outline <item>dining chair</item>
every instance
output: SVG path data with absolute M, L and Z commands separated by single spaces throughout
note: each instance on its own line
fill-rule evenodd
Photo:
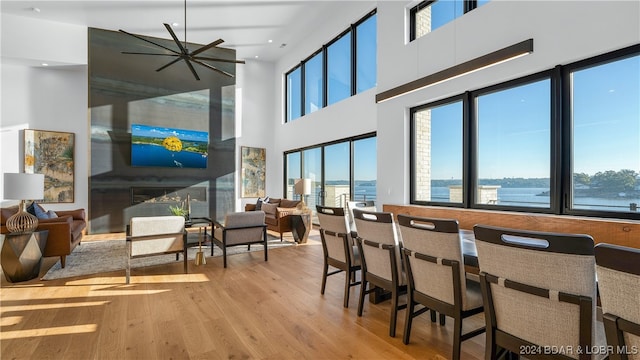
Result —
M 485 326 L 462 334 L 462 323 L 463 319 L 483 312 L 482 296 L 479 283 L 466 278 L 460 238 L 458 221 L 453 219 L 425 218 L 399 214 L 398 223 L 403 242 L 403 252 L 408 284 L 407 308 L 403 343 L 409 344 L 412 324 L 414 318 L 430 310 L 434 322 L 436 312 L 454 318 L 454 327 L 452 359 L 459 360 L 461 355 L 461 342 L 485 332 Z M 415 311 L 418 304 L 425 306 Z
M 365 211 L 371 211 L 375 212 L 377 209 L 374 201 L 370 200 L 364 201 L 347 201 L 347 207 L 349 214 L 349 225 L 350 229 L 353 234 L 357 234 L 357 228 L 355 224 L 353 213 L 353 209 L 357 209 Z
M 356 272 L 361 269 L 361 264 L 359 252 L 351 237 L 348 226 L 348 220 L 343 208 L 331 207 L 316 205 L 317 215 L 320 225 L 320 233 L 324 257 L 324 264 L 321 290 L 321 294 L 325 294 L 325 290 L 327 277 L 338 273 L 345 272 L 344 299 L 344 307 L 348 309 L 350 291 L 350 287 L 359 285 L 361 281 L 356 281 Z M 329 266 L 338 269 L 328 273 Z
M 612 351 L 609 359 L 614 360 L 640 359 L 640 249 L 601 243 L 595 246 L 596 267 L 599 293 L 602 307 L 603 319 L 607 342 Z
M 510 229 L 476 224 L 474 231 L 480 270 L 480 281 L 485 309 L 486 331 L 486 359 L 497 359 L 498 353 L 506 351 L 526 357 L 562 359 L 597 359 L 606 357 L 606 351 L 596 350 L 606 348 L 602 323 L 596 321 L 596 287 L 594 245 L 593 239 L 590 235 L 557 233 Z
M 361 287 L 358 308 L 358 316 L 362 316 L 365 296 L 379 288 L 391 292 L 390 336 L 395 337 L 398 310 L 406 308 L 406 304 L 399 304 L 399 295 L 406 293 L 406 277 L 402 268 L 402 261 L 400 255 L 402 245 L 398 239 L 392 212 L 367 212 L 355 208 L 353 212 L 358 231 L 356 240 L 361 256 L 362 266 Z M 371 285 L 367 290 L 367 283 Z

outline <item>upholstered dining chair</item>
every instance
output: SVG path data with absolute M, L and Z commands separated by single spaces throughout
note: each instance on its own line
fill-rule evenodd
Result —
M 338 273 L 345 272 L 344 299 L 344 307 L 348 309 L 349 299 L 350 287 L 359 285 L 361 281 L 356 281 L 356 272 L 361 269 L 360 256 L 356 245 L 353 243 L 348 226 L 348 220 L 343 208 L 331 207 L 316 205 L 317 215 L 320 225 L 320 232 L 324 257 L 323 275 L 322 279 L 321 294 L 324 294 L 325 290 L 327 277 Z M 338 269 L 328 273 L 329 266 Z
M 365 211 L 370 211 L 374 212 L 378 210 L 375 205 L 375 202 L 371 200 L 365 201 L 347 201 L 347 207 L 349 214 L 349 226 L 355 238 L 357 232 L 357 228 L 354 220 L 353 209 L 357 209 Z
M 398 219 L 399 228 L 402 235 L 404 263 L 406 268 L 408 287 L 407 308 L 403 343 L 409 343 L 413 318 L 431 309 L 433 322 L 435 311 L 454 318 L 454 327 L 452 359 L 459 360 L 461 352 L 461 342 L 484 332 L 484 327 L 462 334 L 462 320 L 466 318 L 483 312 L 482 296 L 479 283 L 466 279 L 460 239 L 458 221 L 453 219 L 442 219 L 418 217 L 399 214 Z M 424 307 L 415 312 L 415 306 L 421 303 Z
M 486 331 L 486 359 L 494 359 L 504 350 L 527 357 L 562 359 L 597 359 L 606 357 L 606 351 L 592 351 L 606 345 L 602 323 L 596 321 L 596 287 L 594 241 L 590 235 L 556 233 L 509 229 L 476 224 L 474 231 L 480 270 L 480 281 L 485 309 Z
M 249 251 L 251 244 L 263 244 L 264 248 L 264 261 L 268 261 L 268 248 L 265 218 L 265 213 L 262 211 L 251 211 L 247 212 L 230 213 L 225 215 L 224 222 L 215 221 L 215 227 L 212 239 L 213 243 L 222 249 L 223 253 L 223 260 L 224 268 L 227 268 L 227 247 L 243 245 L 247 245 Z
M 640 249 L 603 243 L 599 243 L 595 248 L 596 266 L 598 278 L 598 285 L 603 315 L 603 319 L 607 342 L 612 351 L 610 360 L 640 360 Z
M 378 288 L 386 290 L 391 292 L 390 336 L 395 337 L 398 310 L 406 308 L 406 304 L 399 304 L 399 296 L 407 291 L 406 277 L 402 268 L 402 261 L 400 255 L 402 245 L 398 238 L 392 212 L 369 212 L 353 209 L 354 217 L 358 231 L 356 242 L 362 258 L 362 265 L 361 288 L 358 307 L 358 316 L 362 316 L 365 296 Z M 369 282 L 370 288 L 366 289 Z

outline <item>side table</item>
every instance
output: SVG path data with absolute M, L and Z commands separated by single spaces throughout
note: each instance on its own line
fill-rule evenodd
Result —
M 15 282 L 30 280 L 39 276 L 40 269 L 48 235 L 48 230 L 24 234 L 3 234 L 3 244 L 1 252 L 1 259 L 3 272 L 8 281 Z
M 308 239 L 310 231 L 312 227 L 311 220 L 311 213 L 292 213 L 291 216 L 291 222 L 292 232 L 294 239 L 297 243 L 306 243 Z

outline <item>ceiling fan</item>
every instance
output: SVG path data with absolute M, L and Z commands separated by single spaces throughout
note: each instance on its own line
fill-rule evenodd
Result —
M 184 61 L 196 80 L 201 80 L 192 64 L 193 63 L 197 64 L 209 69 L 230 77 L 235 77 L 231 73 L 221 70 L 205 61 L 208 61 L 245 64 L 245 60 L 233 60 L 200 56 L 199 55 L 207 50 L 214 48 L 223 43 L 223 39 L 216 40 L 193 51 L 190 51 L 187 46 L 186 0 L 184 2 L 184 44 L 180 42 L 170 25 L 164 22 L 164 25 L 177 45 L 179 51 L 170 48 L 135 34 L 130 33 L 121 29 L 119 31 L 126 34 L 166 50 L 171 53 L 157 53 L 135 52 L 122 51 L 121 54 L 148 55 L 174 57 L 176 58 L 156 70 L 158 72 L 184 59 Z

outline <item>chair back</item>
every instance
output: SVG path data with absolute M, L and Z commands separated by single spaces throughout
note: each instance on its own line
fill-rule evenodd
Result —
M 410 284 L 411 288 L 419 292 L 454 306 L 456 293 L 461 293 L 463 310 L 466 302 L 466 289 L 465 272 L 460 239 L 458 221 L 454 219 L 444 219 L 417 217 L 399 214 L 398 219 L 399 228 L 402 236 L 404 252 L 408 261 L 407 266 Z M 457 285 L 452 270 L 451 262 L 457 262 Z M 434 262 L 421 260 L 425 256 Z
M 184 249 L 184 242 L 185 220 L 183 216 L 152 216 L 148 217 L 131 217 L 129 225 L 129 240 L 131 240 L 131 251 L 130 256 L 136 256 L 169 252 L 177 252 Z
M 401 249 L 401 244 L 398 239 L 395 224 L 393 220 L 393 214 L 388 212 L 373 212 L 363 211 L 356 208 L 353 210 L 355 223 L 358 228 L 359 245 L 361 249 L 364 260 L 363 262 L 367 272 L 386 280 L 391 281 L 396 277 L 399 285 L 406 284 L 404 274 L 402 270 L 402 262 L 400 253 Z M 389 257 L 389 247 L 392 247 L 393 259 Z
M 602 309 L 607 342 L 614 349 L 611 359 L 625 359 L 620 355 L 625 352 L 617 349 L 627 349 L 627 359 L 640 359 L 640 249 L 626 247 L 603 243 L 595 246 L 595 254 L 597 267 L 598 285 Z
M 347 264 L 347 256 L 354 265 L 356 261 L 352 245 L 353 241 L 351 237 L 348 225 L 348 220 L 343 208 L 335 207 L 328 207 L 317 205 L 316 207 L 318 219 L 321 227 L 320 231 L 323 248 L 326 256 Z
M 246 243 L 255 240 L 260 241 L 263 236 L 265 221 L 265 211 L 251 211 L 249 212 L 244 212 L 230 213 L 225 215 L 225 228 L 227 229 L 226 238 L 226 245 L 232 245 L 238 243 Z
M 349 224 L 351 231 L 358 231 L 354 220 L 353 209 L 359 209 L 365 211 L 369 211 L 373 212 L 377 211 L 374 201 L 347 201 L 347 207 L 349 214 Z
M 476 224 L 474 231 L 480 269 L 480 276 L 486 315 L 488 339 L 498 333 L 508 337 L 524 340 L 536 345 L 547 346 L 557 349 L 577 349 L 564 354 L 578 359 L 578 349 L 586 350 L 597 344 L 595 340 L 596 291 L 594 245 L 592 237 L 587 235 L 552 233 L 509 229 Z

